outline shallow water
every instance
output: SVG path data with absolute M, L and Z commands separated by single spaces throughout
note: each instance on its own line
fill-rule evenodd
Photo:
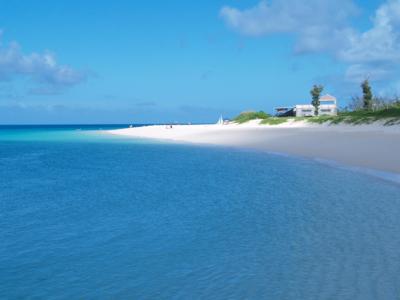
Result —
M 88 129 L 68 128 L 0 129 L 0 299 L 32 298 L 37 299 L 277 299 L 398 299 L 400 291 L 400 186 L 359 173 L 323 165 L 316 162 L 249 151 L 220 148 L 177 145 L 112 137 Z

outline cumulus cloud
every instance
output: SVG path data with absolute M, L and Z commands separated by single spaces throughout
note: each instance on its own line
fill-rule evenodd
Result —
M 382 80 L 398 71 L 397 65 L 400 61 L 400 0 L 388 0 L 377 9 L 373 17 L 370 29 L 360 32 L 350 25 L 351 19 L 357 15 L 358 9 L 351 0 L 310 0 L 306 2 L 298 0 L 271 0 L 271 2 L 262 1 L 254 7 L 242 10 L 226 6 L 221 9 L 220 14 L 228 26 L 242 34 L 250 36 L 259 36 L 277 33 L 284 33 L 294 35 L 296 39 L 294 48 L 296 52 L 321 52 L 328 53 L 340 61 L 348 65 L 345 76 L 348 81 L 358 81 L 362 78 L 368 77 L 374 80 Z
M 339 48 L 337 55 L 340 60 L 351 64 L 348 69 L 346 75 L 347 79 L 359 79 L 362 74 L 364 78 L 369 77 L 373 80 L 382 80 L 388 78 L 399 71 L 400 55 L 400 0 L 389 0 L 378 8 L 372 20 L 372 27 L 367 31 L 347 36 L 349 42 L 347 47 Z
M 345 61 L 362 63 L 367 62 L 377 62 L 400 61 L 400 0 L 391 0 L 384 4 L 377 10 L 373 19 L 373 25 L 371 29 L 356 35 L 349 35 L 348 37 L 350 44 L 348 48 L 340 49 L 339 54 L 340 58 Z
M 3 45 L 0 39 L 0 80 L 4 81 L 9 80 L 17 76 L 26 76 L 32 79 L 36 82 L 47 87 L 57 88 L 72 86 L 86 80 L 87 75 L 83 72 L 78 71 L 66 65 L 62 65 L 57 62 L 54 54 L 49 52 L 39 53 L 33 53 L 27 54 L 23 53 L 18 43 L 12 42 L 7 45 Z
M 269 2 L 263 0 L 256 6 L 248 9 L 240 10 L 236 8 L 225 6 L 221 9 L 220 14 L 228 26 L 244 35 L 255 36 L 259 36 L 280 33 L 285 33 L 294 34 L 298 37 L 296 47 L 296 51 L 300 52 L 315 51 L 320 51 L 326 49 L 337 43 L 342 42 L 343 33 L 349 31 L 348 23 L 349 17 L 355 15 L 358 10 L 351 0 L 309 0 L 306 2 L 302 0 L 277 0 Z

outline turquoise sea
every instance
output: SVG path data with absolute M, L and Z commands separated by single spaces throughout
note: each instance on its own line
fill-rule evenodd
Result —
M 336 168 L 313 161 L 251 151 L 219 147 L 202 147 L 123 138 L 102 134 L 97 130 L 119 126 L 48 126 L 0 127 L 0 299 L 400 299 L 400 185 L 358 172 Z

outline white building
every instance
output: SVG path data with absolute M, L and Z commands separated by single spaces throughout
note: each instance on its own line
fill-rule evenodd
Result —
M 337 116 L 337 100 L 335 97 L 328 94 L 323 96 L 319 98 L 320 104 L 318 110 L 318 115 L 322 116 L 323 115 Z
M 303 104 L 299 105 L 295 105 L 294 107 L 279 107 L 275 108 L 276 116 L 280 117 L 287 116 L 291 116 L 293 115 L 297 117 L 312 117 L 316 115 L 316 111 L 315 107 L 311 104 Z M 323 96 L 319 98 L 320 104 L 318 110 L 318 115 L 323 116 L 323 115 L 336 116 L 337 114 L 337 99 L 333 96 L 328 94 Z
M 315 115 L 315 108 L 313 105 L 309 104 L 306 104 L 302 105 L 296 105 L 294 109 L 295 115 L 297 117 L 311 117 Z

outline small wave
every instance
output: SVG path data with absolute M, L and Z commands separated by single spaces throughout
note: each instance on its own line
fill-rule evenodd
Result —
M 341 169 L 365 174 L 371 176 L 375 177 L 398 184 L 400 184 L 400 174 L 398 173 L 383 171 L 378 170 L 369 168 L 355 166 L 351 166 L 347 165 L 331 160 L 323 159 L 319 158 L 315 158 L 314 160 L 320 163 L 333 167 Z

